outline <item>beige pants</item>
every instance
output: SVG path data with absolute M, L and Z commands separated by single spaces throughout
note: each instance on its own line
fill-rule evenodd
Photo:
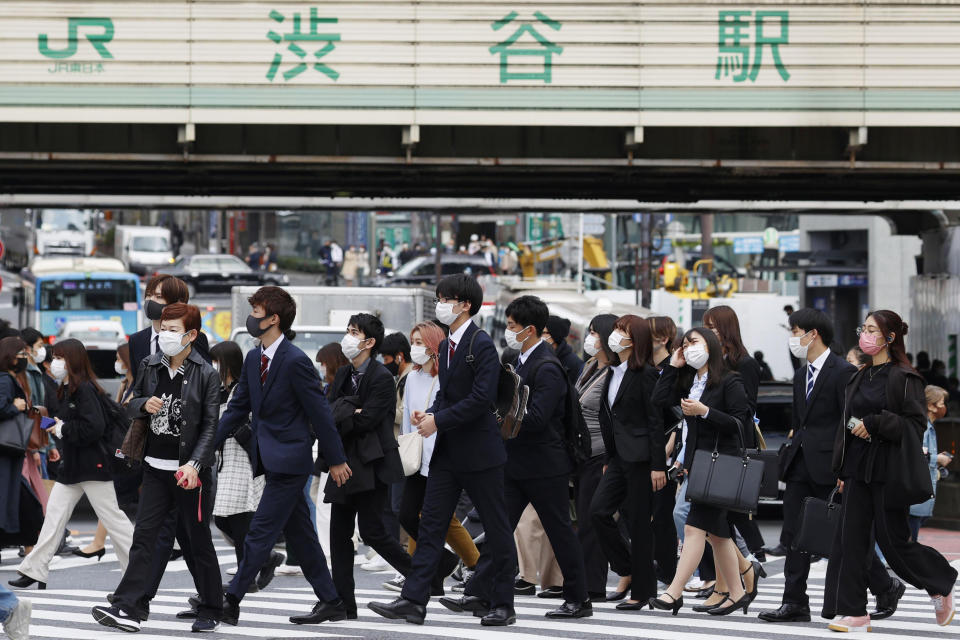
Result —
M 55 483 L 49 497 L 44 522 L 37 542 L 30 554 L 25 557 L 17 570 L 22 574 L 40 582 L 46 582 L 49 574 L 49 564 L 58 549 L 64 530 L 78 501 L 85 493 L 100 521 L 107 529 L 120 564 L 121 574 L 126 572 L 134 528 L 127 517 L 118 507 L 114 486 L 111 481 L 91 481 L 74 484 Z
M 563 576 L 557 562 L 551 545 L 546 535 L 538 515 L 531 504 L 525 508 L 514 534 L 518 557 L 519 571 L 520 578 L 532 584 L 539 584 L 542 588 L 563 586 Z

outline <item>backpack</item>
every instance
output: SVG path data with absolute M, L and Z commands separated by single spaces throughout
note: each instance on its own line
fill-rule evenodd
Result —
M 522 378 L 518 375 L 512 366 L 508 364 L 501 364 L 500 368 L 495 401 L 491 407 L 500 428 L 502 439 L 507 440 L 515 438 L 519 432 L 526 409 L 529 390 L 528 386 L 523 384 Z M 472 371 L 476 372 L 473 353 L 473 344 L 478 334 L 486 332 L 479 330 L 472 335 L 468 345 L 468 351 L 465 359 Z
M 109 466 L 113 472 L 123 471 L 131 467 L 131 462 L 120 451 L 132 421 L 127 416 L 122 406 L 104 393 L 100 393 L 99 398 L 105 419 L 105 427 L 101 442 Z
M 578 393 L 566 374 L 566 370 L 558 359 L 554 356 L 539 361 L 531 371 L 528 377 L 532 389 L 536 373 L 542 365 L 549 363 L 555 364 L 561 370 L 561 377 L 566 386 L 566 405 L 561 436 L 568 455 L 575 465 L 579 466 L 591 459 L 592 455 L 591 437 L 583 415 Z

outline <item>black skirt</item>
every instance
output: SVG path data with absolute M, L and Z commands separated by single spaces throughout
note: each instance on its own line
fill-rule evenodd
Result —
M 691 501 L 691 507 L 687 519 L 686 525 L 705 531 L 713 537 L 728 539 L 731 538 L 731 527 L 727 520 L 728 511 L 722 508 L 695 501 Z

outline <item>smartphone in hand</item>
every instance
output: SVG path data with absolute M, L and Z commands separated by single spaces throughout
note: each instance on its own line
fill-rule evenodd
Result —
M 56 419 L 48 417 L 41 417 L 41 429 L 48 430 L 54 427 L 56 423 Z

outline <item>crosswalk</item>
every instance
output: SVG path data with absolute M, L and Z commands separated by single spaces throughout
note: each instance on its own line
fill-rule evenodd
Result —
M 224 625 L 210 637 L 221 639 L 258 638 L 280 639 L 313 638 L 418 639 L 459 638 L 466 640 L 552 640 L 623 637 L 656 640 L 714 640 L 725 637 L 758 640 L 795 640 L 801 638 L 836 636 L 817 615 L 823 599 L 823 565 L 815 567 L 808 591 L 815 618 L 810 624 L 773 625 L 756 619 L 757 612 L 779 606 L 784 576 L 774 573 L 783 562 L 767 564 L 771 577 L 761 582 L 760 594 L 746 616 L 740 613 L 722 618 L 692 612 L 689 607 L 699 601 L 691 600 L 676 618 L 662 611 L 620 612 L 613 603 L 594 604 L 595 616 L 569 623 L 546 619 L 543 614 L 559 605 L 559 601 L 528 597 L 516 598 L 517 624 L 506 628 L 483 628 L 473 616 L 453 614 L 434 600 L 429 604 L 426 624 L 422 627 L 383 619 L 365 607 L 370 601 L 389 601 L 397 595 L 379 586 L 393 574 L 356 571 L 359 620 L 310 626 L 293 626 L 287 619 L 290 615 L 309 612 L 316 598 L 301 577 L 278 577 L 267 591 L 246 596 L 241 608 L 240 623 L 236 628 Z M 102 563 L 78 558 L 64 558 L 53 565 L 48 591 L 19 592 L 33 601 L 32 639 L 102 640 L 119 634 L 94 623 L 89 609 L 105 603 L 105 597 L 119 579 L 118 563 L 108 554 Z M 171 564 L 172 573 L 151 606 L 151 616 L 137 636 L 138 640 L 157 640 L 192 636 L 189 622 L 176 619 L 175 614 L 186 607 L 186 599 L 194 592 L 181 561 Z M 960 622 L 942 629 L 935 624 L 932 605 L 925 594 L 909 587 L 894 618 L 875 623 L 872 638 L 949 638 L 960 634 Z M 224 570 L 234 564 L 232 549 L 218 543 L 218 550 Z M 0 569 L 0 579 L 6 580 L 13 576 L 14 559 L 6 559 Z

